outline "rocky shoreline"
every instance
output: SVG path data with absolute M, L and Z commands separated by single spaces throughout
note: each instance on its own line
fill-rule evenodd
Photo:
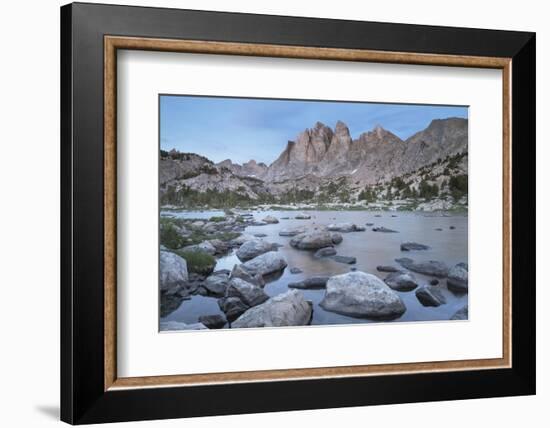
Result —
M 311 289 L 324 293 L 319 305 L 323 310 L 353 318 L 381 321 L 399 319 L 408 309 L 403 297 L 407 293 L 413 293 L 418 301 L 426 310 L 448 304 L 443 289 L 462 296 L 468 292 L 468 264 L 463 262 L 450 266 L 439 260 L 424 260 L 421 255 L 431 246 L 418 242 L 410 242 L 404 235 L 402 242 L 395 246 L 395 257 L 372 272 L 364 272 L 355 268 L 356 258 L 348 254 L 339 254 L 339 247 L 351 234 L 363 234 L 367 231 L 392 232 L 398 235 L 400 231 L 377 226 L 373 221 L 368 223 L 334 222 L 322 224 L 313 221 L 307 211 L 279 217 L 269 214 L 256 218 L 251 213 L 227 211 L 224 215 L 203 219 L 180 218 L 169 214 L 161 217 L 160 280 L 160 298 L 161 330 L 174 330 L 294 326 L 309 325 L 316 309 L 306 295 Z M 328 260 L 348 266 L 350 271 L 333 275 L 311 276 L 287 283 L 285 291 L 272 296 L 265 292 L 266 284 L 278 279 L 287 270 L 292 274 L 302 273 L 298 267 L 289 265 L 289 261 L 279 250 L 280 245 L 298 252 L 311 253 L 316 261 Z M 186 323 L 163 319 L 195 295 L 216 299 L 220 313 L 201 313 L 194 322 Z M 245 233 L 248 226 L 277 226 L 279 236 L 287 240 L 286 244 L 274 243 L 257 234 Z M 215 270 L 218 258 L 234 253 L 238 261 L 231 269 Z M 453 320 L 469 318 L 467 304 L 447 317 Z M 288 226 L 283 223 L 291 219 L 299 225 Z M 400 257 L 405 252 L 408 257 Z

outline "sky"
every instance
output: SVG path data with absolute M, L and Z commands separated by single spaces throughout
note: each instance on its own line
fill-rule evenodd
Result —
M 241 164 L 251 159 L 270 165 L 286 147 L 288 140 L 294 140 L 299 133 L 307 128 L 312 128 L 318 120 L 333 129 L 339 119 L 348 126 L 353 139 L 379 125 L 404 139 L 427 127 L 432 120 L 451 117 L 468 117 L 468 108 L 461 106 L 444 106 L 318 101 L 188 96 L 160 95 L 160 145 L 163 150 L 175 149 L 181 152 L 191 152 L 205 156 L 216 163 L 228 159 Z

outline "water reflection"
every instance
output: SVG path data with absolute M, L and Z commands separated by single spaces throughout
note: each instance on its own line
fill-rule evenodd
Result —
M 289 265 L 279 277 L 269 278 L 264 291 L 271 296 L 286 292 L 288 283 L 319 275 L 331 276 L 355 269 L 385 278 L 386 274 L 375 270 L 378 265 L 397 265 L 394 260 L 400 257 L 410 257 L 416 261 L 439 260 L 451 265 L 468 261 L 468 219 L 466 215 L 455 215 L 427 214 L 412 212 L 385 213 L 362 211 L 306 211 L 311 216 L 311 220 L 300 220 L 293 218 L 299 213 L 295 211 L 254 211 L 254 218 L 259 221 L 267 215 L 275 216 L 281 221 L 277 224 L 270 224 L 262 226 L 249 226 L 244 233 L 253 235 L 260 233 L 265 234 L 264 240 L 282 245 L 278 251 L 282 253 Z M 278 233 L 281 228 L 300 226 L 326 225 L 336 222 L 351 222 L 364 227 L 366 223 L 374 223 L 364 232 L 343 233 L 344 241 L 335 247 L 339 255 L 357 257 L 356 265 L 346 265 L 327 258 L 321 259 L 313 257 L 313 252 L 297 250 L 289 245 L 290 237 L 281 237 Z M 447 303 L 438 307 L 423 307 L 413 292 L 398 292 L 408 309 L 402 316 L 389 322 L 412 321 L 446 320 L 467 302 L 468 294 L 457 295 L 449 291 L 442 279 L 441 288 Z M 214 297 L 194 296 L 189 300 L 183 301 L 178 308 L 162 319 L 191 323 L 197 322 L 199 316 L 221 313 Z M 326 292 L 322 290 L 301 290 L 305 297 L 313 302 L 313 325 L 361 323 L 377 322 L 373 320 L 352 318 L 326 311 L 318 305 Z M 224 214 L 218 210 L 198 212 L 168 212 L 174 216 L 188 218 L 206 218 Z M 234 252 L 218 260 L 215 270 L 230 269 L 240 262 Z M 400 243 L 412 241 L 428 245 L 430 249 L 426 251 L 400 252 Z M 398 231 L 400 233 L 389 233 L 373 232 L 371 228 L 380 226 Z M 421 285 L 427 284 L 433 278 L 415 273 Z M 302 269 L 300 274 L 290 274 L 291 267 Z

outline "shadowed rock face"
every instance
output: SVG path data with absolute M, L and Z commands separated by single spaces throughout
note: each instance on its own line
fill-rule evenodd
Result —
M 364 184 L 372 184 L 381 179 L 385 179 L 411 172 L 440 158 L 467 150 L 468 119 L 456 118 L 436 119 L 426 128 L 404 141 L 389 131 L 379 126 L 368 132 L 361 134 L 358 139 L 352 140 L 348 127 L 343 122 L 338 121 L 334 130 L 319 122 L 311 129 L 307 129 L 299 134 L 295 141 L 290 142 L 281 154 L 269 167 L 264 177 L 266 181 L 279 181 L 293 179 L 310 174 L 320 177 L 351 175 L 353 179 Z

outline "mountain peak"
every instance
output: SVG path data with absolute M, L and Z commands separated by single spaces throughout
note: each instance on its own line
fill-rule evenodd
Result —
M 319 121 L 317 121 L 314 126 L 313 129 L 319 130 L 317 129 L 327 128 L 327 126 L 323 123 Z
M 343 122 L 339 120 L 338 120 L 335 126 L 335 130 L 334 133 L 339 136 L 342 137 L 350 137 L 350 132 L 348 126 Z

